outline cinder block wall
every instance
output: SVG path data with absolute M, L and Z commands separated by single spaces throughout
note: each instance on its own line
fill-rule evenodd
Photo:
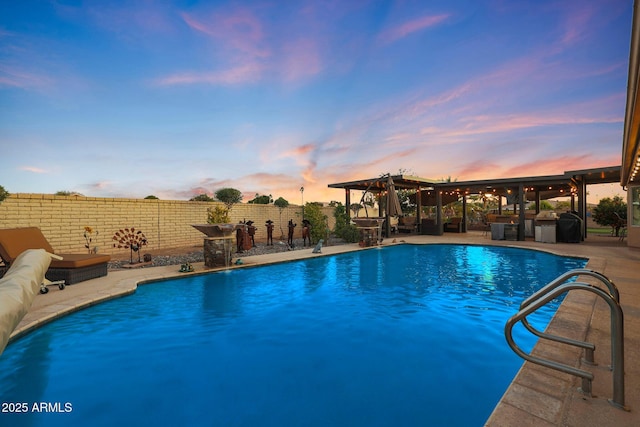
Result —
M 204 235 L 190 225 L 206 223 L 207 208 L 222 204 L 218 202 L 203 202 L 137 199 L 105 198 L 18 193 L 12 194 L 0 204 L 0 228 L 9 228 L 35 226 L 40 228 L 56 252 L 79 253 L 85 252 L 84 226 L 89 226 L 95 229 L 91 246 L 97 246 L 99 253 L 120 254 L 128 250 L 113 247 L 113 236 L 116 231 L 132 227 L 143 232 L 148 240 L 148 246 L 142 250 L 152 253 L 154 249 L 163 249 L 202 245 Z M 240 203 L 233 206 L 230 215 L 233 223 L 251 219 L 256 224 L 256 242 L 266 241 L 266 220 L 274 221 L 274 241 L 281 237 L 280 224 L 286 237 L 288 220 L 293 219 L 299 226 L 301 222 L 301 206 L 292 204 L 281 212 L 276 206 Z M 330 229 L 334 228 L 333 208 L 325 207 L 322 212 L 328 217 Z M 295 238 L 301 238 L 301 227 L 297 226 Z

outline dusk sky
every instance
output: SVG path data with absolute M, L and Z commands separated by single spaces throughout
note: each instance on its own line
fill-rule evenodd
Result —
M 53 193 L 62 190 L 98 197 L 145 197 L 184 200 L 228 186 L 239 189 L 247 202 L 256 192 L 301 203 L 300 187 L 304 185 L 304 201 L 344 201 L 343 191 L 327 188 L 327 184 L 367 178 L 401 170 L 426 178 L 464 180 L 562 174 L 565 170 L 620 165 L 633 0 L 536 0 L 268 1 L 153 1 L 1 0 L 0 5 L 0 184 L 10 193 Z

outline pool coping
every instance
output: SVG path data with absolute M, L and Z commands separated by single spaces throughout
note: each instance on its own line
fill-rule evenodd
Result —
M 594 381 L 594 397 L 586 399 L 578 390 L 579 378 L 526 362 L 525 361 L 484 425 L 490 426 L 517 425 L 553 426 L 594 425 L 593 420 L 604 420 L 606 425 L 615 419 L 617 425 L 640 425 L 640 421 L 633 404 L 629 413 L 610 406 L 606 399 L 611 396 L 610 374 L 605 370 L 610 358 L 607 345 L 599 345 L 596 350 L 597 372 Z M 188 275 L 207 274 L 225 269 L 205 269 L 203 263 L 194 263 L 194 273 L 179 273 L 176 266 L 171 266 L 112 271 L 105 277 L 69 286 L 62 291 L 53 290 L 49 294 L 37 296 L 31 308 L 11 336 L 10 342 L 19 338 L 34 329 L 65 315 L 102 302 L 132 294 L 140 285 Z M 602 272 L 612 277 L 607 267 L 611 264 L 606 254 L 599 250 L 584 250 L 586 245 L 566 244 L 552 245 L 526 241 L 522 242 L 492 241 L 478 233 L 467 233 L 460 236 L 402 236 L 402 240 L 393 243 L 385 240 L 383 247 L 395 244 L 439 244 L 446 243 L 501 246 L 508 246 L 538 250 L 564 256 L 588 258 L 587 268 Z M 587 339 L 594 320 L 599 309 L 595 294 L 569 293 L 549 325 L 549 330 L 571 331 L 571 338 L 583 340 Z M 324 247 L 322 254 L 314 254 L 306 250 L 302 250 L 242 258 L 245 264 L 231 268 L 245 268 L 362 250 L 371 250 L 376 248 L 361 248 L 355 244 Z M 576 367 L 582 366 L 580 350 L 543 341 L 539 341 L 531 353 L 547 356 Z M 626 360 L 638 356 L 629 353 L 632 348 L 625 336 Z M 640 259 L 640 251 L 630 256 L 631 267 L 636 266 Z M 630 375 L 629 363 L 625 364 L 628 378 Z M 627 390 L 632 389 L 627 378 Z M 627 296 L 621 291 L 621 299 Z M 632 285 L 638 281 L 631 280 Z

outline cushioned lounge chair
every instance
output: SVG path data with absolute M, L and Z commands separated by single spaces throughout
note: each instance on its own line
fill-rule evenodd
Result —
M 52 260 L 49 268 L 46 274 L 46 278 L 51 281 L 63 280 L 68 284 L 72 284 L 98 277 L 107 276 L 107 265 L 110 259 L 110 255 L 90 254 L 69 254 L 55 253 L 63 258 L 62 260 Z M 28 249 L 43 249 L 51 253 L 55 252 L 38 227 L 26 227 L 24 228 L 0 229 L 0 257 L 8 266 L 23 252 Z

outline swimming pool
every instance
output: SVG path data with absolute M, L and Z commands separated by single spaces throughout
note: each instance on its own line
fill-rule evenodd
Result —
M 0 402 L 27 403 L 28 413 L 1 413 L 0 420 L 14 426 L 143 425 L 288 426 L 345 426 L 482 425 L 523 362 L 506 345 L 503 332 L 505 320 L 516 312 L 522 299 L 566 270 L 585 266 L 585 259 L 560 257 L 537 251 L 501 247 L 454 245 L 401 245 L 308 260 L 192 277 L 141 286 L 134 295 L 109 302 L 72 314 L 45 326 L 9 345 L 0 359 Z M 530 335 L 515 333 L 519 343 L 533 344 Z M 545 310 L 537 319 L 538 324 L 546 322 L 553 310 Z M 51 412 L 34 412 L 34 406 Z

